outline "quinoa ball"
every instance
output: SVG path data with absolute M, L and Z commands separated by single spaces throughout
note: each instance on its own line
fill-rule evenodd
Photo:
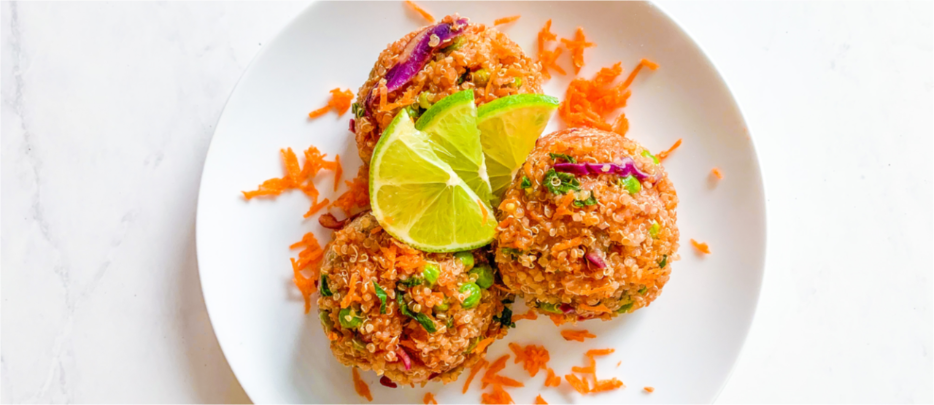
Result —
M 413 31 L 387 47 L 379 56 L 367 80 L 358 91 L 355 110 L 356 117 L 351 130 L 355 132 L 358 150 L 363 162 L 369 162 L 374 148 L 381 134 L 401 108 L 410 108 L 410 113 L 415 117 L 432 105 L 447 96 L 463 90 L 473 89 L 477 106 L 505 96 L 528 93 L 542 93 L 540 65 L 525 55 L 520 47 L 496 29 L 482 24 L 469 24 L 468 20 L 455 15 L 443 17 L 439 23 Z M 380 109 L 380 87 L 387 88 L 387 74 L 398 64 L 405 63 L 410 52 L 405 52 L 410 41 L 417 42 L 422 32 L 442 24 L 451 24 L 459 33 L 447 41 L 435 45 L 429 50 L 430 58 L 410 80 L 394 90 L 387 89 L 386 109 Z M 412 100 L 415 102 L 399 104 L 400 100 Z
M 664 169 L 647 150 L 633 140 L 611 132 L 588 128 L 572 128 L 549 134 L 538 140 L 536 146 L 507 190 L 499 207 L 499 225 L 495 258 L 503 281 L 511 291 L 524 296 L 528 305 L 549 316 L 558 324 L 593 318 L 609 319 L 649 305 L 660 293 L 669 278 L 672 261 L 678 259 L 677 194 Z
M 380 228 L 375 218 L 366 212 L 333 234 L 333 240 L 325 247 L 320 273 L 318 306 L 320 319 L 334 355 L 342 364 L 376 372 L 399 384 L 425 383 L 430 380 L 446 382 L 454 381 L 463 369 L 474 364 L 485 354 L 486 348 L 491 342 L 506 335 L 507 330 L 497 319 L 504 311 L 503 295 L 497 288 L 490 288 L 494 275 L 484 253 L 466 252 L 439 254 L 418 251 L 394 239 Z

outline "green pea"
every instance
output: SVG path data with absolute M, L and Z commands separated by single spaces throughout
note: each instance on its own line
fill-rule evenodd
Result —
M 450 305 L 449 301 L 446 297 L 441 303 L 433 307 L 436 312 L 444 312 L 450 309 Z
M 660 232 L 660 226 L 654 219 L 649 229 L 649 233 L 652 238 L 656 238 L 658 235 L 659 230 Z
M 354 336 L 352 340 L 352 344 L 354 349 L 360 351 L 367 351 L 366 347 L 366 343 L 359 337 L 358 336 Z
M 479 69 L 479 70 L 472 72 L 471 76 L 472 80 L 476 86 L 481 87 L 486 86 L 487 83 L 490 77 L 490 73 L 485 69 Z
M 466 293 L 467 297 L 463 300 L 461 304 L 464 309 L 471 309 L 475 307 L 479 304 L 481 298 L 482 292 L 480 288 L 474 283 L 466 283 L 461 286 L 458 291 L 461 293 Z
M 651 158 L 654 162 L 655 164 L 659 164 L 660 163 L 659 159 L 655 156 L 648 150 L 646 149 L 647 150 L 643 150 L 642 155 L 643 156 Z
M 473 253 L 468 251 L 464 251 L 455 253 L 454 257 L 458 260 L 465 266 L 465 270 L 469 271 L 473 268 L 475 263 Z
M 320 321 L 325 330 L 325 331 L 330 332 L 333 328 L 333 321 L 330 319 L 329 312 L 325 311 L 321 311 L 318 313 Z
M 476 274 L 477 278 L 475 282 L 481 289 L 486 289 L 492 286 L 494 281 L 494 276 L 492 268 L 488 265 L 481 265 L 472 269 L 468 274 Z
M 339 313 L 339 321 L 342 327 L 349 329 L 354 329 L 360 326 L 363 322 L 363 318 L 358 315 L 352 308 L 343 308 Z
M 538 304 L 538 308 L 546 312 L 560 314 L 563 312 L 554 304 L 549 303 L 545 302 L 539 302 Z
M 630 175 L 620 179 L 620 185 L 626 189 L 630 194 L 634 194 L 638 193 L 641 189 L 641 184 L 638 179 Z
M 439 266 L 435 263 L 428 262 L 424 267 L 422 273 L 422 277 L 429 286 L 433 286 L 437 281 L 440 274 L 440 270 Z

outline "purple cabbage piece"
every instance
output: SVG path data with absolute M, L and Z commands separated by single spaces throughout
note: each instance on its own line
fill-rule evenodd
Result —
M 592 174 L 597 175 L 610 173 L 625 177 L 625 176 L 632 175 L 641 181 L 651 177 L 650 175 L 642 171 L 636 167 L 633 159 L 626 157 L 615 163 L 556 163 L 554 167 L 556 171 L 580 175 L 588 175 Z
M 560 310 L 565 314 L 571 313 L 574 312 L 574 309 L 571 305 L 566 303 L 562 303 L 559 307 Z
M 588 252 L 585 257 L 591 264 L 597 268 L 601 269 L 606 268 L 606 264 L 604 260 L 594 252 Z
M 463 30 L 468 24 L 468 19 L 461 18 L 452 23 L 441 23 L 427 27 L 409 41 L 399 57 L 399 61 L 385 74 L 387 92 L 392 92 L 402 87 L 413 79 L 424 67 L 431 58 L 434 52 L 450 44 Z M 371 90 L 364 102 L 366 116 L 371 117 L 373 106 L 377 99 Z M 432 45 L 432 36 L 437 36 L 438 42 Z

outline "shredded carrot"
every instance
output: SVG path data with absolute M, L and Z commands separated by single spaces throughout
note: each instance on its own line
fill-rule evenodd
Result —
M 538 34 L 538 46 L 537 50 L 539 55 L 545 50 L 544 47 L 545 43 L 550 41 L 554 41 L 558 38 L 551 30 L 552 19 L 547 20 L 542 29 Z
M 502 25 L 505 24 L 513 22 L 517 20 L 522 16 L 518 15 L 514 15 L 516 16 L 512 16 L 496 19 L 494 22 L 494 26 Z
M 535 399 L 535 400 L 534 404 L 539 405 L 548 405 L 548 401 L 547 403 L 542 397 L 540 393 Z
M 412 1 L 410 0 L 405 0 L 405 3 L 411 8 L 423 17 L 427 22 L 432 23 L 436 20 L 432 15 Z
M 519 320 L 525 320 L 523 319 L 534 320 L 538 318 L 537 314 L 534 310 L 530 310 L 523 314 L 517 315 L 513 315 L 511 319 L 513 323 Z
M 352 373 L 355 390 L 357 394 L 371 402 L 373 399 L 368 385 L 361 379 L 356 367 L 352 368 Z
M 356 284 L 360 281 L 359 276 L 356 272 L 351 276 L 350 282 L 348 286 L 349 291 L 343 298 L 340 303 L 341 308 L 346 308 L 350 306 L 355 301 L 357 297 L 355 293 L 356 289 Z
M 615 377 L 608 380 L 597 380 L 591 392 L 595 393 L 613 390 L 624 387 L 623 383 Z
M 624 82 L 623 87 L 628 87 L 632 83 L 639 72 L 643 66 L 649 67 L 650 70 L 656 70 L 659 66 L 653 62 L 649 61 L 646 59 L 642 59 L 633 70 Z
M 495 341 L 495 338 L 491 337 L 481 340 L 474 349 L 475 354 L 476 353 L 482 353 L 489 345 Z
M 481 396 L 481 403 L 486 404 L 514 404 L 514 402 L 510 395 L 499 385 L 494 385 L 491 393 L 483 393 Z
M 482 379 L 484 380 L 497 374 L 497 373 L 505 368 L 506 362 L 510 357 L 508 354 L 502 356 L 494 361 L 490 364 Z M 486 388 L 487 384 L 485 381 L 482 385 L 482 388 Z
M 562 67 L 557 64 L 557 59 L 563 52 L 563 48 L 557 48 L 552 51 L 542 51 L 539 55 L 539 60 L 541 65 L 542 73 L 546 80 L 552 77 L 548 69 L 552 69 L 562 75 L 566 75 L 566 71 Z
M 616 366 L 616 368 L 619 368 L 621 364 L 621 361 L 619 361 Z
M 712 175 L 716 177 L 718 180 L 723 179 L 723 176 L 719 168 L 715 167 L 711 170 Z
M 655 387 L 647 386 L 643 388 L 645 389 L 644 390 L 649 393 L 653 393 L 655 389 L 653 388 Z
M 557 376 L 554 371 L 550 367 L 547 370 L 548 373 L 544 382 L 544 386 L 549 387 L 559 387 L 561 380 L 560 376 Z
M 318 203 L 312 205 L 309 210 L 304 214 L 304 218 L 307 218 L 321 210 L 321 209 L 326 207 L 330 202 L 329 199 L 325 198 L 325 199 Z
M 559 107 L 559 114 L 569 126 L 577 126 L 592 127 L 625 135 L 629 125 L 625 116 L 618 117 L 612 126 L 604 121 L 604 117 L 616 110 L 625 106 L 631 92 L 627 89 L 642 66 L 658 66 L 644 59 L 633 71 L 626 80 L 618 85 L 613 84 L 622 73 L 621 63 L 617 63 L 610 67 L 604 67 L 590 80 L 582 78 L 575 78 L 567 88 L 565 99 Z
M 330 109 L 331 108 L 329 105 L 312 111 L 308 114 L 309 118 L 313 119 L 322 116 L 327 113 Z
M 615 352 L 615 349 L 611 348 L 607 348 L 605 349 L 592 349 L 587 351 L 585 355 L 590 358 L 593 359 L 593 357 L 598 356 L 603 356 L 611 354 Z
M 350 181 L 344 181 L 349 189 L 339 196 L 330 206 L 335 207 L 339 207 L 347 216 L 351 216 L 356 209 L 368 207 L 369 203 L 368 174 L 366 166 L 362 166 L 356 177 Z M 386 219 L 387 223 L 391 223 L 389 219 Z
M 590 306 L 582 303 L 578 305 L 582 309 L 597 312 L 601 312 L 608 313 L 612 312 L 612 310 L 608 308 L 603 304 L 600 304 L 596 306 Z
M 499 375 L 488 376 L 483 376 L 482 382 L 496 385 L 496 384 L 508 387 L 524 387 L 524 384 L 508 377 L 503 376 Z
M 314 234 L 309 232 L 304 235 L 302 240 L 291 245 L 289 249 L 304 248 L 299 254 L 299 259 L 290 258 L 293 270 L 293 282 L 302 294 L 305 302 L 305 313 L 309 313 L 311 305 L 310 297 L 316 290 L 315 282 L 318 278 L 317 271 L 317 264 L 323 256 L 323 252 Z M 307 268 L 312 272 L 311 276 L 306 278 L 301 271 Z
M 516 356 L 515 363 L 523 362 L 523 367 L 529 374 L 532 377 L 536 376 L 539 371 L 548 369 L 547 364 L 550 359 L 550 355 L 547 349 L 542 346 L 536 345 L 527 345 L 524 349 L 521 345 L 514 343 L 510 343 L 509 346 Z
M 595 367 L 596 366 L 592 365 L 590 366 L 586 366 L 582 367 L 576 366 L 572 366 L 572 372 L 580 373 L 585 374 L 595 374 Z
M 484 227 L 487 223 L 489 215 L 488 212 L 483 204 L 480 199 L 476 200 L 476 201 L 482 213 L 482 224 Z
M 561 331 L 561 335 L 568 341 L 573 341 L 571 340 L 582 342 L 588 338 L 594 338 L 597 336 L 592 334 L 587 330 L 571 330 L 567 329 Z
M 681 145 L 682 141 L 682 139 L 678 139 L 670 148 L 664 151 L 658 153 L 656 156 L 659 160 L 663 160 L 666 158 Z
M 562 242 L 554 245 L 551 250 L 553 254 L 567 249 L 572 247 L 579 246 L 582 242 L 581 237 L 576 237 L 564 242 Z M 571 195 L 573 200 L 573 192 L 566 195 Z
M 385 78 L 379 81 L 378 90 L 380 99 L 379 100 L 379 111 L 387 111 L 388 95 L 388 90 Z
M 709 254 L 711 253 L 707 244 L 708 243 L 700 243 L 693 239 L 689 240 L 693 246 L 700 252 L 705 254 Z
M 573 64 L 575 69 L 575 74 L 579 73 L 584 64 L 583 57 L 584 48 L 592 47 L 596 44 L 589 42 L 587 42 L 582 27 L 578 27 L 575 33 L 575 36 L 573 40 L 562 38 L 561 41 L 568 50 L 571 51 Z
M 263 183 L 258 186 L 257 190 L 251 191 L 243 191 L 242 193 L 247 200 L 260 196 L 273 196 L 281 194 L 281 192 L 289 188 L 290 184 L 288 178 L 273 178 L 263 182 Z
M 586 379 L 582 380 L 575 375 L 571 374 L 566 374 L 565 378 L 568 382 L 575 390 L 581 394 L 587 394 L 590 390 Z
M 481 359 L 472 367 L 466 382 L 463 389 L 462 394 L 466 394 L 469 388 L 470 384 L 478 372 L 484 368 L 485 366 L 489 364 L 485 359 Z
M 342 175 L 343 171 L 342 166 L 340 162 L 340 157 L 338 153 L 335 157 L 334 166 L 335 166 L 334 171 L 334 191 L 337 191 Z
M 430 392 L 426 392 L 423 399 L 423 403 L 427 405 L 432 404 L 437 405 L 438 403 L 435 399 L 433 394 Z
M 626 113 L 621 113 L 616 119 L 612 127 L 612 131 L 620 135 L 625 136 L 628 131 L 629 127 L 629 122 L 625 114 Z
M 309 113 L 309 118 L 313 119 L 322 116 L 332 109 L 342 116 L 351 106 L 354 95 L 349 89 L 343 91 L 338 88 L 330 90 L 331 96 L 330 100 L 328 102 L 327 106 L 320 108 Z

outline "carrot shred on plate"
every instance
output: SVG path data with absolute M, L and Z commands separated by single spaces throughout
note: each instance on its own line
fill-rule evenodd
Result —
M 331 97 L 326 106 L 315 110 L 309 113 L 309 118 L 313 119 L 321 116 L 332 110 L 336 111 L 341 117 L 351 106 L 354 95 L 355 94 L 348 89 L 343 91 L 339 88 L 330 89 Z
M 427 405 L 432 404 L 437 405 L 438 403 L 435 398 L 434 395 L 430 392 L 426 392 L 423 398 L 423 403 Z
M 620 108 L 625 107 L 627 101 L 631 94 L 628 88 L 637 73 L 635 69 L 627 80 L 617 85 L 613 85 L 622 73 L 622 68 L 620 62 L 608 67 L 601 68 L 593 79 L 575 78 L 569 85 L 566 91 L 565 100 L 559 105 L 559 114 L 569 127 L 578 126 L 591 127 L 624 135 L 628 130 L 629 124 L 625 116 L 618 117 L 612 126 L 605 121 L 605 117 Z M 637 66 L 640 70 L 642 65 L 658 67 L 650 62 L 644 60 Z
M 561 377 L 555 374 L 552 368 L 547 368 L 547 375 L 543 386 L 550 387 L 558 387 L 561 381 Z
M 308 115 L 310 119 L 318 118 L 319 117 L 324 115 L 328 112 L 329 112 L 331 108 L 329 105 L 318 109 L 311 111 Z
M 547 349 L 542 346 L 536 345 L 528 345 L 524 347 L 514 342 L 509 344 L 510 349 L 514 352 L 516 356 L 515 363 L 523 363 L 523 368 L 528 372 L 531 377 L 535 377 L 540 370 L 548 370 L 547 364 L 550 360 L 550 355 Z
M 587 330 L 571 330 L 568 329 L 560 331 L 563 338 L 568 341 L 577 341 L 582 342 L 588 338 L 594 338 L 597 336 L 592 334 Z
M 548 405 L 548 402 L 545 401 L 541 395 L 540 393 L 535 399 L 535 400 L 534 404 L 539 405 Z
M 352 368 L 352 373 L 355 390 L 357 394 L 371 402 L 373 399 L 368 385 L 361 379 L 356 367 Z
M 568 374 L 564 376 L 568 382 L 578 393 L 583 394 L 587 394 L 590 390 L 588 383 L 586 379 L 582 380 L 573 374 Z
M 647 393 L 653 393 L 655 389 L 654 388 L 654 387 L 649 386 L 645 386 L 644 389 Z
M 548 42 L 557 40 L 557 36 L 551 30 L 552 19 L 547 20 L 542 29 L 538 34 L 537 38 L 538 42 L 537 41 L 538 46 L 537 50 L 540 55 L 545 49 L 544 45 Z
M 552 77 L 548 69 L 552 69 L 562 75 L 567 73 L 557 63 L 557 58 L 563 53 L 563 48 L 558 47 L 550 51 L 545 49 L 548 42 L 558 41 L 555 33 L 551 32 L 552 19 L 547 20 L 542 29 L 537 36 L 537 55 L 541 68 L 542 76 L 547 80 Z
M 536 320 L 538 317 L 537 313 L 533 310 L 530 309 L 530 310 L 525 313 L 512 316 L 511 321 L 515 322 L 519 320 Z
M 572 60 L 575 70 L 576 75 L 584 65 L 583 55 L 584 49 L 595 46 L 595 44 L 591 42 L 587 42 L 582 27 L 578 27 L 576 31 L 573 39 L 568 39 L 562 38 L 561 41 L 567 49 L 571 52 Z
M 690 241 L 693 246 L 700 252 L 705 254 L 709 254 L 711 253 L 707 244 L 707 243 L 696 242 L 698 241 L 691 239 Z
M 462 393 L 466 394 L 469 388 L 470 384 L 478 372 L 482 369 L 489 364 L 485 359 L 480 359 L 477 363 L 472 366 L 466 382 L 463 389 Z
M 308 211 L 304 214 L 304 218 L 307 218 L 316 213 L 327 206 L 330 202 L 329 199 L 326 198 L 321 201 L 312 205 Z
M 516 16 L 512 16 L 500 18 L 495 20 L 494 22 L 494 26 L 496 26 L 510 23 L 518 20 L 521 16 L 519 15 L 514 15 Z
M 596 356 L 603 356 L 611 354 L 615 352 L 615 349 L 611 348 L 607 348 L 605 349 L 592 349 L 587 351 L 585 355 L 591 359 Z
M 624 384 L 615 377 L 607 380 L 596 380 L 594 386 L 591 392 L 595 393 L 613 390 L 624 387 Z
M 711 170 L 711 174 L 719 180 L 723 179 L 723 177 L 722 173 L 720 169 L 716 167 L 715 167 Z
M 496 385 L 501 385 L 507 387 L 524 387 L 524 384 L 508 377 L 502 376 L 497 374 L 489 377 L 484 376 L 481 381 L 484 383 L 488 383 Z
M 412 1 L 410 0 L 405 0 L 405 3 L 412 9 L 422 16 L 427 22 L 432 23 L 435 21 L 435 18 L 428 12 Z
M 482 353 L 489 345 L 495 341 L 495 338 L 492 337 L 481 340 L 474 349 L 474 352 L 478 353 Z
M 506 363 L 510 356 L 508 354 L 502 356 L 491 363 L 484 374 L 483 378 L 480 380 L 482 381 L 497 374 L 497 373 L 505 368 Z M 482 388 L 486 388 L 489 383 L 483 381 Z
M 502 386 L 498 385 L 493 385 L 491 393 L 483 393 L 481 396 L 481 403 L 486 404 L 513 404 L 515 403 L 509 394 L 504 390 Z
M 340 195 L 330 206 L 340 208 L 347 216 L 351 216 L 355 210 L 369 206 L 368 173 L 365 166 L 361 166 L 361 169 L 356 177 L 350 181 L 344 181 L 349 189 Z M 391 223 L 390 219 L 386 219 L 387 223 Z
M 679 148 L 682 142 L 682 139 L 678 139 L 670 148 L 664 151 L 658 153 L 656 156 L 660 161 L 665 159 L 666 158 L 674 151 L 678 148 Z

